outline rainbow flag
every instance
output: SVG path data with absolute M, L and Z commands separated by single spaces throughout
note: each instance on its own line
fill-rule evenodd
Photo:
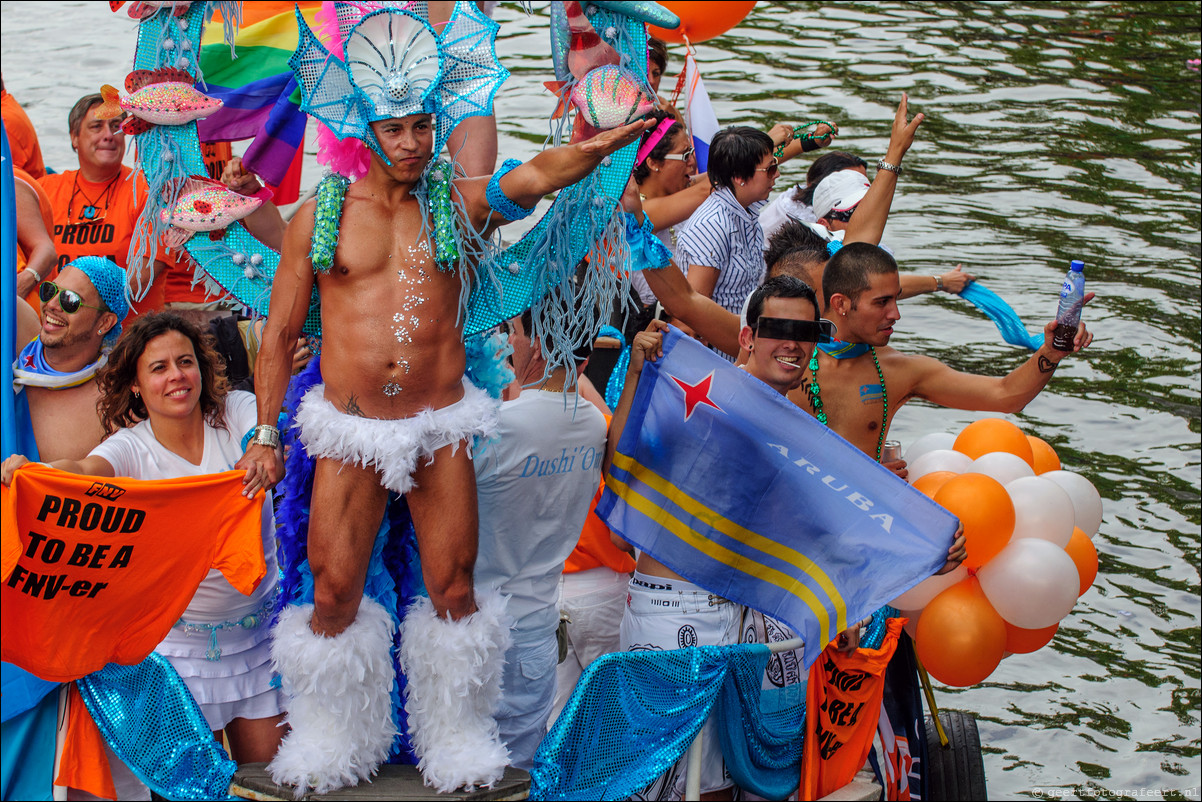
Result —
M 206 84 L 205 93 L 224 101 L 224 108 L 197 123 L 201 142 L 223 142 L 254 139 L 243 157 L 244 164 L 270 184 L 281 185 L 294 162 L 303 142 L 307 117 L 300 109 L 300 92 L 294 76 L 287 63 L 299 43 L 293 2 L 256 2 L 243 4 L 242 26 L 235 37 L 236 58 L 231 58 L 230 49 L 224 40 L 223 22 L 218 17 L 207 27 L 201 40 L 200 65 Z M 312 27 L 321 2 L 301 2 L 295 4 Z

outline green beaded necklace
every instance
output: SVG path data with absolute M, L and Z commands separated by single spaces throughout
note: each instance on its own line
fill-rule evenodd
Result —
M 879 379 L 882 391 L 883 410 L 881 427 L 876 452 L 876 460 L 880 463 L 888 418 L 888 397 L 883 373 L 874 347 L 869 346 L 869 351 L 872 357 Z M 823 407 L 818 380 L 819 362 L 817 348 L 811 358 L 809 366 L 812 376 L 811 390 L 816 417 L 821 424 L 828 425 L 828 419 Z

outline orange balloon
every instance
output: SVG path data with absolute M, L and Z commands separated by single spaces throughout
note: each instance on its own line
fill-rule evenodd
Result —
M 1000 663 L 1006 647 L 1006 624 L 988 601 L 975 577 L 969 577 L 938 594 L 923 610 L 918 622 L 915 642 L 918 658 L 929 673 L 945 685 L 963 687 L 976 684 L 987 678 Z
M 961 474 L 951 471 L 934 471 L 920 477 L 912 483 L 912 487 L 933 498 L 936 492 L 950 479 Z
M 958 518 L 963 526 L 966 542 L 967 556 L 964 564 L 970 568 L 979 568 L 991 559 L 1007 545 L 1013 533 L 1016 517 L 1013 503 L 1004 486 L 996 480 L 982 474 L 961 474 L 948 479 L 933 496 L 933 500 Z
M 1059 627 L 1059 622 L 1048 627 L 1031 630 L 1017 627 L 1005 621 L 1006 637 L 1005 650 L 1010 653 L 1023 654 L 1033 652 L 1041 648 L 1052 640 Z
M 693 44 L 717 37 L 735 26 L 744 19 L 755 5 L 755 0 L 712 2 L 699 2 L 695 0 L 661 0 L 660 4 L 677 15 L 681 21 L 679 28 L 672 30 L 649 25 L 647 34 L 667 42 L 682 44 L 688 43 Z
M 1025 434 L 1015 425 L 999 418 L 986 418 L 974 422 L 963 429 L 955 440 L 954 449 L 974 459 L 988 453 L 1000 451 L 1017 455 L 1034 468 L 1034 460 L 1032 447 Z
M 1077 526 L 1074 530 L 1069 542 L 1064 548 L 1072 559 L 1078 570 L 1080 582 L 1079 596 L 1083 595 L 1094 582 L 1099 568 L 1099 560 L 1096 548 L 1087 534 Z
M 1057 454 L 1051 445 L 1037 436 L 1026 435 L 1032 449 L 1034 462 L 1033 467 L 1037 475 L 1047 472 L 1061 469 L 1061 463 Z

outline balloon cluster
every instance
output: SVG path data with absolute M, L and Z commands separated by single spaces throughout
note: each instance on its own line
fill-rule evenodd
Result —
M 960 519 L 964 529 L 968 558 L 955 571 L 926 579 L 891 603 L 917 623 L 911 630 L 920 660 L 931 675 L 948 686 L 967 686 L 984 681 L 1008 653 L 1031 653 L 1051 641 L 1061 621 L 1095 580 L 1099 558 L 1092 541 L 1102 521 L 1102 500 L 1091 482 L 1080 474 L 1064 471 L 1053 447 L 1004 420 L 988 418 L 971 423 L 956 436 L 936 432 L 917 439 L 906 453 L 910 483 Z

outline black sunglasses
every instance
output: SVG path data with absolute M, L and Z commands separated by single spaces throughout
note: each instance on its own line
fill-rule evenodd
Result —
M 757 322 L 756 335 L 770 339 L 787 340 L 821 343 L 831 343 L 837 330 L 831 321 L 824 319 L 816 321 L 781 318 L 761 317 Z
M 84 304 L 81 296 L 75 291 L 62 288 L 52 282 L 47 281 L 42 283 L 39 288 L 39 298 L 43 304 L 48 303 L 55 297 L 59 295 L 59 305 L 66 314 L 73 314 L 83 307 L 91 308 L 101 311 L 105 311 L 102 307 Z
M 832 210 L 828 212 L 827 217 L 829 220 L 834 221 L 849 222 L 857 207 L 858 206 L 854 206 L 845 210 Z

